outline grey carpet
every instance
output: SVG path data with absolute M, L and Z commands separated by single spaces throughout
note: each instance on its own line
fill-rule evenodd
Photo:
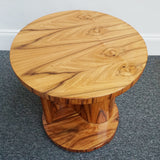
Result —
M 160 57 L 156 56 L 150 56 L 145 70 L 137 84 L 121 96 L 117 97 L 116 102 L 119 108 L 120 120 L 119 126 L 115 136 L 109 144 L 97 150 L 87 153 L 74 153 L 66 151 L 56 146 L 47 136 L 43 128 L 41 119 L 42 111 L 41 105 L 39 97 L 30 92 L 24 87 L 21 84 L 12 71 L 9 60 L 9 51 L 0 51 L 0 159 L 5 160 L 78 160 L 86 159 L 93 160 L 120 160 L 160 160 Z

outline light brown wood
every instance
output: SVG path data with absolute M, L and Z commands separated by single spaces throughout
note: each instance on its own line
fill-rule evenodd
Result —
M 62 147 L 67 150 L 77 152 L 89 152 L 101 147 L 107 143 L 109 143 L 115 135 L 119 120 L 118 108 L 117 107 L 115 103 L 112 109 L 112 113 L 109 120 L 103 123 L 99 124 L 97 124 L 89 123 L 82 118 L 72 107 L 66 107 L 57 111 L 54 118 L 53 123 L 49 124 L 45 121 L 45 116 L 43 116 L 43 124 L 46 132 L 51 139 L 58 145 Z
M 43 109 L 46 119 L 46 120 L 48 123 L 52 123 L 53 118 L 53 114 L 52 111 L 53 113 L 52 109 L 53 111 L 52 103 L 46 99 L 42 98 L 41 97 L 41 101 Z
M 73 105 L 73 107 L 80 116 L 90 123 L 102 123 L 108 120 L 109 120 L 110 116 L 111 110 L 115 102 L 115 97 L 109 96 L 103 100 L 103 102 L 89 104 Z
M 54 119 L 55 115 L 58 110 L 64 110 L 62 109 L 66 107 L 69 108 L 73 108 L 76 112 L 77 113 L 84 119 L 90 123 L 102 123 L 110 119 L 110 115 L 112 111 L 112 108 L 115 103 L 115 97 L 111 96 L 109 96 L 102 101 L 104 102 L 100 102 L 89 104 L 73 104 L 65 103 L 67 104 L 61 103 L 56 103 L 58 102 L 48 100 L 44 98 L 41 98 L 42 106 L 43 106 L 44 114 L 46 118 L 47 123 L 52 123 Z M 63 116 L 63 113 L 62 114 Z
M 30 88 L 35 93 L 40 96 L 48 99 L 58 97 L 58 98 L 81 99 L 87 99 L 99 97 L 120 92 L 129 85 L 131 85 L 142 72 L 146 64 L 147 58 L 147 52 L 145 44 L 141 36 L 137 32 L 136 30 L 126 23 L 112 16 L 97 12 L 89 11 L 68 11 L 66 12 L 55 13 L 38 19 L 28 25 L 21 30 L 14 40 L 11 48 L 10 55 L 11 64 L 15 72 L 22 82 Z
M 148 56 L 145 42 L 138 32 L 132 27 L 123 21 L 112 16 L 98 12 L 79 10 L 55 13 L 45 16 L 38 19 L 29 24 L 20 31 L 13 41 L 10 52 L 10 59 L 13 70 L 24 86 L 34 93 L 41 97 L 44 114 L 43 119 L 44 128 L 51 139 L 57 144 L 70 151 L 90 151 L 103 145 L 112 139 L 116 131 L 118 124 L 118 109 L 115 103 L 115 97 L 123 93 L 132 87 L 140 77 L 146 65 Z M 82 124 L 82 128 L 79 124 Z

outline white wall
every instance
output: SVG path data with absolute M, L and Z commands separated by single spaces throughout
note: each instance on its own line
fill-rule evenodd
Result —
M 145 40 L 147 44 L 148 51 L 150 55 L 160 55 L 160 8 L 159 10 L 160 4 L 160 0 L 0 0 L 0 50 L 9 50 L 13 39 L 19 30 L 32 21 L 44 15 L 59 11 L 80 9 L 87 10 L 93 10 L 102 12 L 110 14 L 119 18 L 125 21 L 130 24 L 142 35 Z

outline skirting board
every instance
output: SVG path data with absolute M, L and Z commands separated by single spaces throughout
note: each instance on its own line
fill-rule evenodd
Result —
M 160 35 L 150 34 L 143 34 L 142 37 L 143 37 L 145 41 L 147 46 L 149 56 L 150 55 L 159 55 L 160 57 Z M 14 38 L 18 32 L 18 30 L 3 30 L 1 31 L 0 29 L 0 50 L 10 50 L 11 45 Z

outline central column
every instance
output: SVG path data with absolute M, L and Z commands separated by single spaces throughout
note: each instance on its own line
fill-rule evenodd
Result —
M 112 109 L 115 103 L 115 97 L 111 96 L 108 96 L 104 98 L 99 102 L 95 102 L 88 104 L 71 104 L 59 103 L 52 101 L 50 101 L 46 99 L 41 98 L 43 109 L 46 118 L 47 124 L 52 123 L 58 111 L 62 110 L 62 109 L 67 107 L 68 108 L 72 108 L 84 119 L 88 122 L 91 123 L 101 123 L 105 122 L 109 119 L 112 114 Z
M 113 106 L 115 102 L 115 97 L 109 96 L 107 96 L 109 97 L 102 100 L 104 101 L 90 104 L 88 104 L 74 105 L 74 110 L 75 108 L 76 112 L 78 112 L 81 117 L 90 123 L 101 123 L 106 122 L 110 118 Z

